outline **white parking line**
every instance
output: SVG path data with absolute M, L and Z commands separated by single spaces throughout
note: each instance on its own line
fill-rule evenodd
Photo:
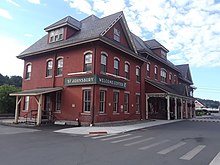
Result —
M 106 139 L 99 139 L 103 141 L 111 140 L 124 137 L 130 136 L 132 134 L 127 134 L 123 135 L 114 137 L 104 138 Z
M 209 165 L 220 165 L 220 152 L 219 152 L 210 163 Z
M 190 160 L 200 152 L 207 146 L 205 145 L 199 145 L 193 149 L 181 157 L 179 158 L 185 160 Z
M 169 147 L 165 149 L 158 152 L 158 154 L 166 154 L 182 146 L 186 144 L 185 142 L 180 142 L 175 145 Z
M 94 137 L 91 138 L 93 139 L 99 139 L 107 137 L 109 137 L 117 135 L 118 134 L 109 134 L 105 135 L 101 135 Z
M 139 150 L 145 150 L 159 145 L 167 142 L 171 140 L 166 140 L 168 139 L 162 141 L 155 143 L 154 143 L 150 145 L 149 145 L 139 148 Z
M 154 139 L 154 137 L 152 137 L 138 141 L 126 144 L 123 146 L 130 146 L 144 142 Z
M 136 136 L 128 138 L 127 138 L 115 141 L 110 142 L 112 143 L 117 143 L 126 141 L 138 138 L 143 137 L 141 136 Z

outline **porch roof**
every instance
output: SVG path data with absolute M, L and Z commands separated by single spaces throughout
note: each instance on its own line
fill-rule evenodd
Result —
M 64 89 L 61 87 L 56 87 L 54 88 L 39 88 L 28 90 L 22 90 L 24 91 L 8 94 L 11 96 L 37 96 L 43 94 L 54 92 L 59 91 Z

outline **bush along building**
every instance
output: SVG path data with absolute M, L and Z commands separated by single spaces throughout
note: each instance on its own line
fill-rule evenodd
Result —
M 12 93 L 11 96 L 16 96 L 16 105 L 15 122 L 18 123 L 20 118 L 30 118 L 36 120 L 37 125 L 40 125 L 43 120 L 60 121 L 73 124 L 77 122 L 84 124 L 92 124 L 106 122 L 129 120 L 164 119 L 168 120 L 173 119 L 192 118 L 194 106 L 192 80 L 189 65 L 187 64 L 174 66 L 167 58 L 168 49 L 155 40 L 144 41 L 130 31 L 123 12 L 120 12 L 101 18 L 92 15 L 80 21 L 68 16 L 49 26 L 44 29 L 47 34 L 20 54 L 18 58 L 24 60 L 24 70 L 22 92 Z

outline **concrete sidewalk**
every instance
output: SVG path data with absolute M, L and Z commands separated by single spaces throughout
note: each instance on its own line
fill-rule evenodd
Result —
M 119 126 L 115 126 L 103 127 L 99 126 L 85 127 L 76 127 L 63 129 L 54 131 L 54 132 L 58 133 L 75 134 L 115 134 L 127 132 L 140 129 L 146 128 L 154 126 L 162 125 L 177 122 L 182 121 L 184 120 L 154 120 L 156 121 L 151 121 L 145 122 L 138 124 L 127 125 Z

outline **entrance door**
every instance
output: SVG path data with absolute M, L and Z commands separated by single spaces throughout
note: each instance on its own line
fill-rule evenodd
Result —
M 45 98 L 45 108 L 42 118 L 45 119 L 50 119 L 51 107 L 51 99 L 50 95 L 46 95 Z

